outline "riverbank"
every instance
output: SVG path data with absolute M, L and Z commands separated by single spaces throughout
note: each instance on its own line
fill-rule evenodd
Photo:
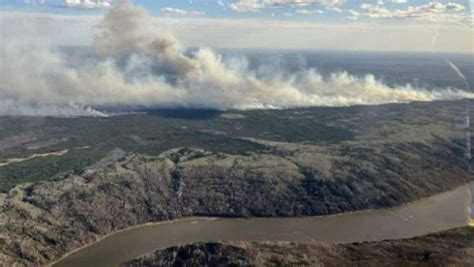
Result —
M 160 249 L 173 246 L 198 242 L 221 241 L 239 241 L 252 242 L 273 241 L 302 242 L 321 242 L 327 244 L 349 244 L 355 242 L 378 241 L 389 239 L 409 238 L 467 225 L 469 218 L 467 210 L 471 200 L 467 185 L 435 196 L 415 201 L 409 204 L 394 208 L 373 210 L 366 210 L 334 215 L 296 218 L 257 218 L 251 219 L 209 218 L 195 217 L 165 222 L 149 223 L 129 228 L 104 237 L 99 241 L 67 254 L 52 265 L 56 267 L 87 265 L 114 266 L 138 256 Z
M 147 255 L 137 258 L 120 266 L 125 267 L 158 266 L 227 266 L 231 265 L 242 266 L 472 266 L 474 262 L 474 227 L 461 227 L 419 237 L 406 239 L 332 245 L 302 242 L 297 243 L 279 242 L 237 242 L 199 243 L 181 246 L 176 246 L 163 250 L 159 250 Z
M 71 255 L 87 248 L 111 236 L 142 227 L 149 226 L 154 226 L 166 224 L 172 224 L 178 222 L 184 222 L 188 221 L 201 220 L 203 219 L 208 220 L 212 220 L 217 218 L 190 217 L 187 218 L 179 219 L 167 221 L 151 222 L 138 225 L 125 228 L 105 235 L 98 238 L 93 242 L 73 250 L 73 251 L 67 253 L 63 256 L 57 260 L 53 262 L 46 265 L 47 266 L 54 266 L 66 258 Z

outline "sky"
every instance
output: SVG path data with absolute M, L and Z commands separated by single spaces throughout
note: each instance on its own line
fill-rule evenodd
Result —
M 268 18 L 292 20 L 319 21 L 334 21 L 382 19 L 387 20 L 393 19 L 400 20 L 412 20 L 436 22 L 449 22 L 469 24 L 470 5 L 471 0 L 432 0 L 428 1 L 418 0 L 218 0 L 214 1 L 208 0 L 134 0 L 135 4 L 145 7 L 153 16 L 165 16 L 227 18 Z M 97 14 L 105 13 L 114 4 L 115 0 L 0 0 L 2 9 L 11 9 L 69 14 L 82 14 L 86 13 Z
M 474 59 L 472 26 L 468 2 L 422 2 L 411 0 L 376 2 L 349 0 L 274 0 L 192 1 L 144 0 L 111 2 L 107 0 L 32 0 L 22 1 L 0 0 L 0 115 L 104 116 L 93 107 L 108 106 L 191 107 L 227 109 L 281 108 L 311 106 L 340 106 L 474 98 L 473 94 L 460 88 L 426 88 L 416 84 L 389 85 L 370 73 L 356 76 L 344 70 L 322 75 L 316 68 L 306 67 L 304 60 L 293 62 L 302 66 L 292 71 L 273 61 L 252 68 L 244 53 L 229 53 L 236 55 L 222 56 L 218 48 L 299 49 L 323 50 L 427 52 L 431 53 L 448 52 L 460 53 L 468 59 Z M 442 54 L 443 58 L 450 59 L 452 54 Z
M 233 48 L 310 49 L 349 50 L 454 52 L 473 53 L 473 25 L 471 5 L 474 0 L 271 0 L 134 0 L 134 4 L 143 7 L 156 18 L 157 27 L 176 35 L 186 46 L 203 46 Z M 113 0 L 0 0 L 1 29 L 4 35 L 8 36 L 8 31 L 23 30 L 17 25 L 18 21 L 31 20 L 40 20 L 46 16 L 56 22 L 48 24 L 62 33 L 63 40 L 57 40 L 68 44 L 76 42 L 79 46 L 90 42 L 91 37 L 85 36 L 78 37 L 73 31 L 91 35 L 93 25 L 117 2 Z M 43 22 L 31 23 L 40 29 Z

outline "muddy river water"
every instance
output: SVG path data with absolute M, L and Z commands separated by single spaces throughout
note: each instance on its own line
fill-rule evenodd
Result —
M 260 241 L 269 240 L 292 241 L 312 241 L 338 243 L 345 243 L 359 241 L 371 241 L 406 238 L 466 225 L 470 221 L 469 210 L 472 201 L 470 188 L 474 188 L 471 184 L 399 207 L 387 209 L 367 210 L 337 215 L 294 218 L 254 218 L 250 219 L 222 218 L 189 218 L 175 221 L 156 224 L 148 224 L 115 233 L 95 243 L 67 256 L 54 265 L 55 267 L 70 266 L 118 266 L 120 263 L 161 248 L 201 241 Z

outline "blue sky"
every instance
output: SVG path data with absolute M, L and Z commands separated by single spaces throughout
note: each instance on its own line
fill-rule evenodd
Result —
M 223 0 L 219 1 L 203 0 L 135 0 L 134 4 L 145 7 L 153 16 L 196 17 L 225 18 L 241 18 L 316 21 L 378 20 L 385 21 L 393 19 L 399 20 L 409 20 L 439 22 L 469 22 L 470 6 L 469 0 L 432 0 L 428 1 L 418 0 Z M 116 0 L 0 0 L 1 9 L 8 10 L 33 11 L 66 14 L 106 14 L 108 5 L 113 5 Z
M 202 46 L 232 48 L 271 48 L 390 51 L 433 51 L 474 53 L 474 35 L 471 8 L 474 0 L 270 0 L 133 0 L 134 4 L 141 6 L 154 16 L 157 28 L 165 32 L 173 34 L 186 46 Z M 40 35 L 43 38 L 47 37 L 57 43 L 71 45 L 87 45 L 91 43 L 95 27 L 117 0 L 0 0 L 0 19 L 3 36 L 14 36 L 22 32 L 29 32 L 38 40 L 37 33 L 54 32 L 61 34 Z M 44 16 L 48 16 L 50 20 L 44 20 Z

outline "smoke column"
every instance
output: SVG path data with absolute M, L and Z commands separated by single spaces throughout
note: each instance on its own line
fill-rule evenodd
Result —
M 112 106 L 168 107 L 197 107 L 221 109 L 247 109 L 280 108 L 311 106 L 344 106 L 360 104 L 374 104 L 451 99 L 474 98 L 473 93 L 455 89 L 447 89 L 432 91 L 408 85 L 391 87 L 376 79 L 370 74 L 359 77 L 343 72 L 333 73 L 324 77 L 314 69 L 308 69 L 294 73 L 288 73 L 274 66 L 263 66 L 251 71 L 245 58 L 224 59 L 209 48 L 200 48 L 189 56 L 177 39 L 156 29 L 152 19 L 145 10 L 127 1 L 119 1 L 102 20 L 94 40 L 94 56 L 81 58 L 72 63 L 67 57 L 48 46 L 36 46 L 23 40 L 22 34 L 4 41 L 0 58 L 0 115 L 19 115 L 100 116 L 104 114 L 89 107 Z

